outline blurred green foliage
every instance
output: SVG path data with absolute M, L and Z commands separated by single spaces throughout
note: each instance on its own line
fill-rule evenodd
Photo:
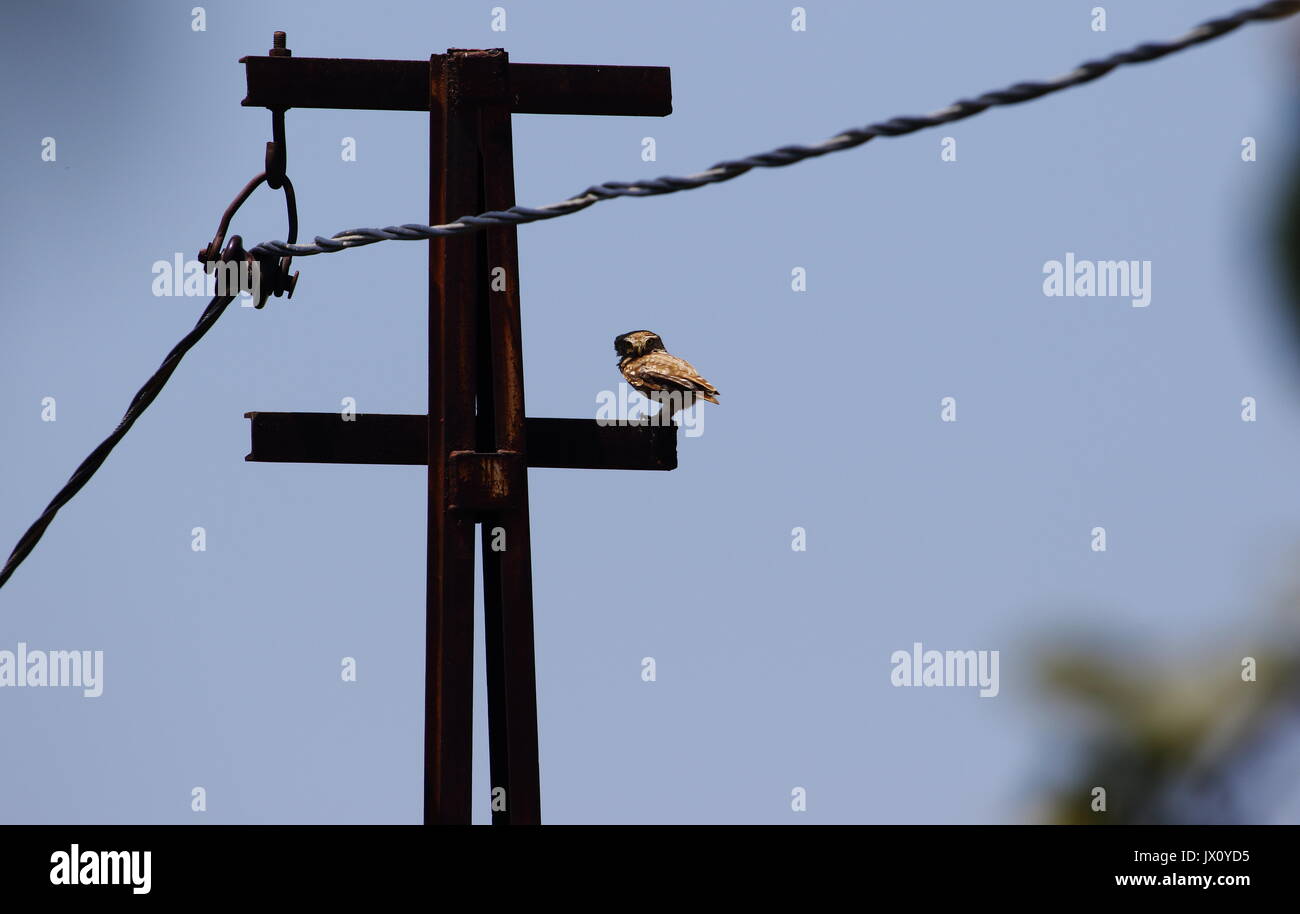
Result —
M 1172 665 L 1103 644 L 1081 648 L 1076 641 L 1046 648 L 1041 655 L 1040 678 L 1053 701 L 1065 704 L 1077 755 L 1076 768 L 1051 789 L 1039 817 L 1056 824 L 1224 824 L 1246 821 L 1266 798 L 1243 796 L 1233 772 L 1268 745 L 1272 729 L 1296 715 L 1279 714 L 1295 701 L 1300 683 L 1300 654 L 1288 647 L 1296 642 L 1289 625 L 1243 642 L 1267 649 L 1235 652 L 1225 648 Z M 1106 789 L 1106 811 L 1093 811 L 1095 787 Z M 1243 657 L 1254 658 L 1256 682 L 1243 679 Z

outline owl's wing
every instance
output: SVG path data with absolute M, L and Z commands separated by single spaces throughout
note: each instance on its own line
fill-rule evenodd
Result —
M 716 402 L 713 398 L 719 394 L 717 388 L 704 378 L 685 360 L 665 352 L 653 352 L 638 360 L 635 371 L 647 385 L 653 389 L 676 390 L 687 392 L 696 392 L 704 398 Z

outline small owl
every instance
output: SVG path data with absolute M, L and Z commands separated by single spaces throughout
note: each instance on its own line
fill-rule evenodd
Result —
M 674 414 L 693 405 L 696 397 L 717 404 L 718 389 L 698 374 L 688 362 L 667 352 L 660 336 L 650 331 L 641 330 L 623 334 L 615 339 L 615 350 L 620 357 L 619 368 L 624 378 L 634 389 L 652 399 L 656 399 L 656 392 L 660 392 L 659 397 L 675 394 L 679 396 L 661 400 L 665 411 L 671 408 Z

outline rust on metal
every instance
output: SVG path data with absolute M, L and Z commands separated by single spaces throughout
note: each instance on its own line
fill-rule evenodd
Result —
M 529 506 L 525 459 L 516 461 L 520 476 L 513 493 L 483 517 L 481 528 L 491 783 L 507 799 L 503 808 L 492 808 L 494 824 L 541 824 Z M 485 282 L 479 282 L 480 325 L 487 336 L 480 338 L 480 358 L 487 363 L 479 381 L 480 437 L 499 452 L 517 455 L 528 451 L 524 393 L 517 228 L 499 225 L 477 236 L 482 278 L 497 266 L 504 270 L 504 286 L 494 290 Z M 503 210 L 515 205 L 511 99 L 516 73 L 503 50 L 465 53 L 466 89 L 473 97 L 479 120 L 475 141 L 480 161 L 480 210 Z M 498 533 L 504 537 L 504 549 L 493 543 Z
M 526 481 L 523 454 L 499 451 L 485 453 L 479 452 L 456 451 L 449 455 L 449 506 L 454 511 L 487 512 L 499 511 L 511 507 L 520 497 Z
M 399 465 L 423 466 L 428 464 L 428 416 L 397 414 L 356 414 L 345 421 L 339 413 L 302 413 L 257 411 L 244 414 L 251 420 L 251 450 L 245 460 L 257 462 Z M 589 419 L 527 417 L 525 421 L 526 461 L 528 468 L 549 468 L 666 471 L 677 468 L 677 427 L 642 424 L 605 425 Z
M 474 518 L 452 510 L 450 452 L 474 450 L 474 384 L 477 349 L 475 314 L 475 282 L 480 275 L 475 245 L 444 237 L 430 240 L 429 283 L 428 551 L 426 625 L 425 823 L 470 824 L 473 713 Z M 425 88 L 430 119 L 430 221 L 435 224 L 456 218 L 453 213 L 476 212 L 478 162 L 472 142 L 475 126 L 473 109 L 456 104 L 453 87 L 458 73 L 454 58 L 434 54 L 427 66 Z
M 247 107 L 429 111 L 428 61 L 346 59 L 267 56 L 247 56 L 239 59 L 246 67 L 247 95 L 241 103 Z M 670 68 L 664 67 L 562 65 L 513 63 L 509 65 L 510 111 L 516 114 L 541 114 L 665 116 L 671 113 Z
M 541 822 L 527 468 L 538 467 L 669 470 L 677 466 L 675 426 L 609 425 L 582 419 L 526 418 L 516 228 L 499 225 L 470 237 L 435 237 L 429 241 L 429 375 L 427 416 L 325 414 L 252 412 L 252 461 L 428 465 L 424 822 L 468 825 L 471 806 L 475 532 L 481 527 L 493 823 L 532 824 Z M 274 134 L 264 174 L 236 201 L 235 209 L 261 180 L 279 181 L 284 156 L 283 111 L 290 106 L 428 111 L 430 223 L 442 224 L 465 214 L 515 205 L 511 113 L 550 113 L 663 116 L 671 112 L 669 70 L 661 67 L 612 67 L 511 64 L 504 50 L 452 50 L 424 61 L 350 60 L 292 57 L 280 32 L 268 57 L 244 57 L 249 93 L 242 104 L 272 109 Z M 490 270 L 504 268 L 505 289 L 489 289 Z M 292 184 L 283 183 L 292 205 Z

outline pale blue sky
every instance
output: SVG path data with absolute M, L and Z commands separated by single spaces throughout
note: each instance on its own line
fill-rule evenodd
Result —
M 613 202 L 520 232 L 527 399 L 532 416 L 594 416 L 597 392 L 616 386 L 614 335 L 650 327 L 723 391 L 701 437 L 681 440 L 681 468 L 671 473 L 531 471 L 544 820 L 551 822 L 1021 822 L 1071 758 L 1034 678 L 1035 639 L 1067 628 L 1093 631 L 1162 657 L 1217 641 L 1250 649 L 1251 614 L 1297 532 L 1300 410 L 1262 243 L 1269 207 L 1293 151 L 1295 23 L 1249 27 L 1216 43 L 1035 103 L 682 195 Z M 229 198 L 260 168 L 271 117 L 244 107 L 243 54 L 263 54 L 280 28 L 297 56 L 421 59 L 450 47 L 506 47 L 515 61 L 671 66 L 675 112 L 667 118 L 515 117 L 517 196 L 525 205 L 556 201 L 597 181 L 694 172 L 713 162 L 948 103 L 1182 30 L 1236 6 L 1231 0 L 1108 4 L 1109 31 L 1090 30 L 1090 2 L 808 3 L 808 32 L 791 32 L 788 2 L 207 3 L 207 32 L 191 32 L 188 2 L 7 4 L 0 13 L 5 306 L 0 312 L 0 549 L 8 550 L 207 302 L 151 295 L 151 263 L 206 245 Z M 425 411 L 427 245 L 392 243 L 302 261 L 296 297 L 226 314 L 0 595 L 0 647 L 105 651 L 105 688 L 98 700 L 62 689 L 0 690 L 0 822 L 417 822 L 421 812 L 425 489 L 419 468 L 248 464 L 248 410 L 332 411 L 349 395 L 363 412 Z M 287 153 L 305 235 L 427 219 L 427 118 L 417 113 L 290 110 Z M 889 655 L 918 641 L 931 648 L 1000 650 L 1001 693 L 891 687 Z M 1152 303 L 1042 296 L 1042 264 L 1069 251 L 1084 259 L 1152 260 Z M 282 200 L 261 189 L 232 227 L 250 243 L 284 236 Z M 475 814 L 487 818 L 486 727 L 479 722 Z M 358 658 L 359 682 L 339 682 L 341 657 Z M 1259 422 L 1239 421 L 1240 398 L 1258 398 Z M 1089 551 L 1092 526 L 1107 526 L 1109 552 Z M 958 398 L 958 423 L 938 421 L 943 396 Z M 489 30 L 491 6 L 507 7 L 508 32 Z M 1241 137 L 1258 139 L 1259 162 L 1241 162 Z M 958 139 L 958 162 L 940 162 L 942 136 Z M 189 811 L 193 786 L 207 788 L 209 812 Z M 808 552 L 791 552 L 791 527 L 808 529 Z M 808 292 L 790 291 L 792 267 L 808 269 Z M 789 811 L 794 786 L 808 789 L 808 812 Z M 640 680 L 642 657 L 657 658 L 658 682 Z M 343 136 L 357 138 L 358 161 L 340 161 Z M 640 160 L 642 137 L 656 137 L 658 162 Z M 40 161 L 44 136 L 57 138 L 58 162 Z M 193 526 L 207 528 L 207 552 L 190 551 Z M 45 396 L 57 397 L 58 421 L 40 421 Z

